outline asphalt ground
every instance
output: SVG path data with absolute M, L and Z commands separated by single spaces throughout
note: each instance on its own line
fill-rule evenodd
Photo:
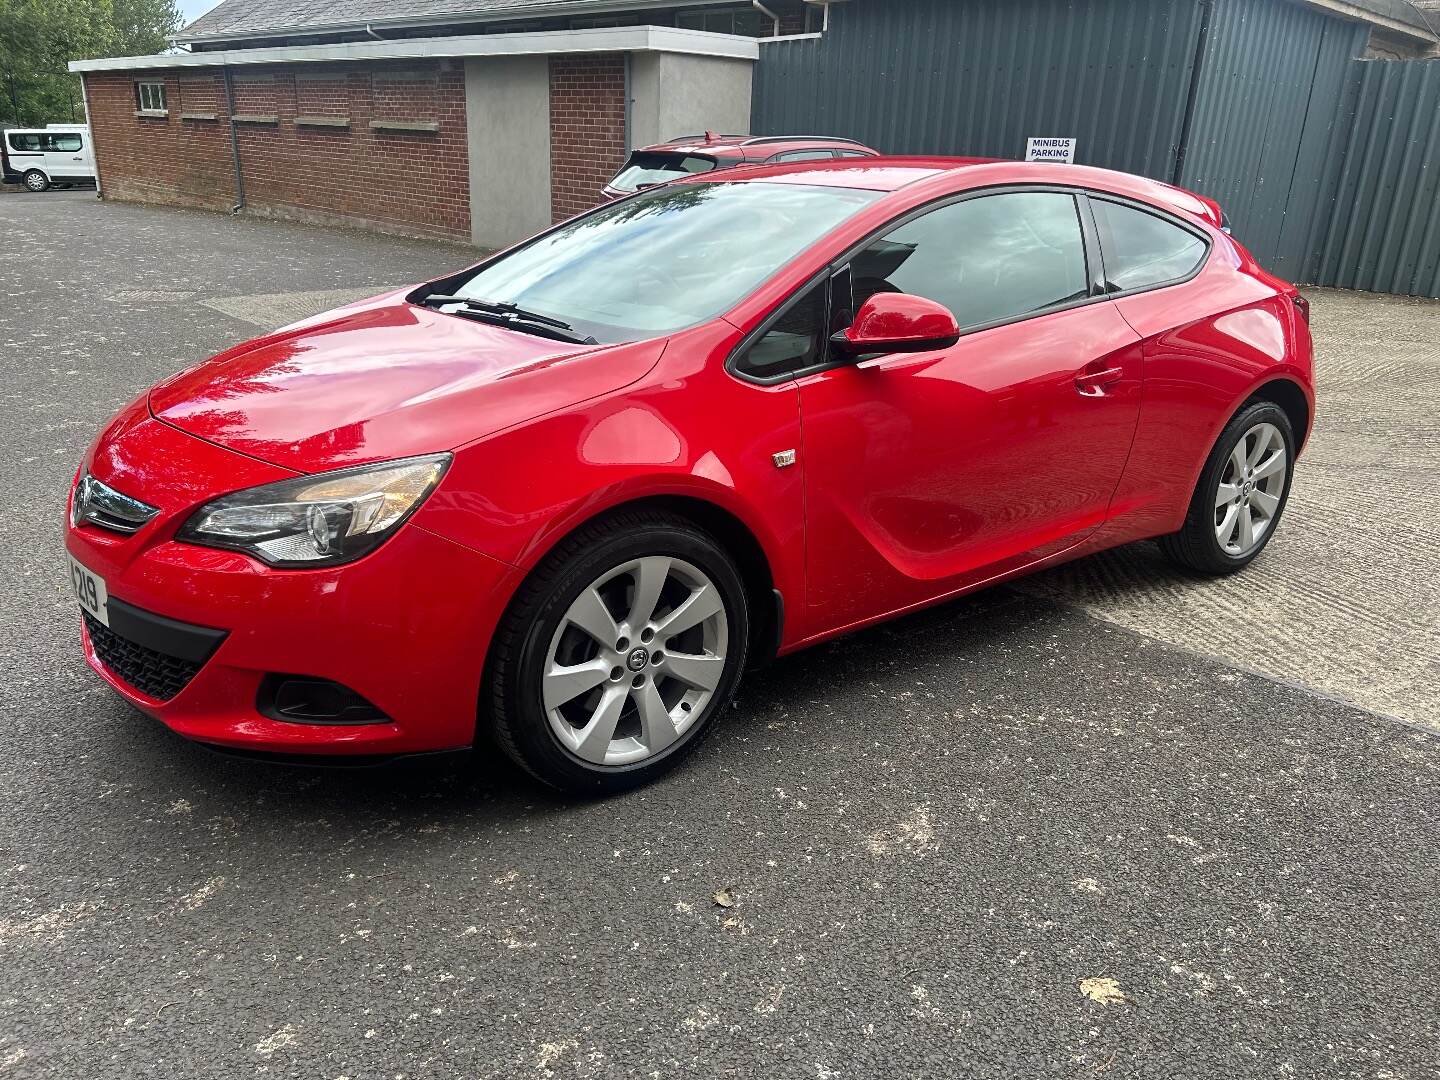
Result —
M 1154 564 L 1143 544 L 1010 589 L 994 590 L 791 658 L 749 681 L 725 725 L 682 770 L 649 789 L 599 803 L 556 802 L 495 760 L 431 759 L 365 772 L 289 769 L 224 759 L 182 741 L 126 706 L 85 669 L 62 565 L 60 530 L 66 487 L 85 445 L 113 411 L 157 378 L 294 314 L 465 264 L 467 249 L 180 211 L 99 203 L 89 191 L 1 197 L 0 446 L 12 501 L 0 524 L 0 1077 L 797 1077 L 1389 1077 L 1440 1077 L 1439 749 L 1425 681 L 1382 644 L 1351 647 L 1315 614 L 1314 581 L 1343 601 L 1337 623 L 1369 627 L 1386 604 L 1399 642 L 1426 649 L 1431 549 L 1406 560 L 1408 535 L 1384 548 L 1389 585 L 1354 575 L 1349 536 L 1310 546 L 1324 500 L 1372 416 L 1390 417 L 1384 437 L 1424 458 L 1431 408 L 1404 413 L 1359 378 L 1330 408 L 1297 490 L 1295 518 L 1259 565 L 1264 601 L 1245 611 L 1243 585 L 1212 604 L 1203 585 L 1167 577 L 1158 593 L 1140 570 Z M 1436 307 L 1381 298 L 1316 294 L 1322 358 L 1339 372 L 1369 319 L 1421 358 L 1436 356 Z M 1276 628 L 1283 612 L 1303 614 L 1312 652 L 1326 650 L 1384 696 L 1349 693 Z M 1437 531 L 1434 472 L 1408 475 L 1406 529 Z

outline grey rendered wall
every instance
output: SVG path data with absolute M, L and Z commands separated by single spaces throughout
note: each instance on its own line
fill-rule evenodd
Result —
M 743 135 L 750 131 L 753 62 L 665 53 L 635 53 L 631 62 L 631 148 L 644 146 L 685 134 L 709 131 Z
M 551 225 L 551 144 L 548 57 L 473 58 L 466 62 L 466 97 L 472 242 L 485 248 L 501 248 Z

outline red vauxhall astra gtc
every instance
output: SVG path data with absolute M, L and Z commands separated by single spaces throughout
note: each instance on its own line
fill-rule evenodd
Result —
M 1314 408 L 1307 303 L 1228 236 L 1215 203 L 1149 180 L 1085 167 L 892 158 L 752 167 L 679 181 L 608 204 L 453 276 L 350 306 L 237 347 L 162 383 L 121 411 L 84 458 L 72 497 L 67 542 L 89 664 L 126 699 L 186 736 L 220 747 L 287 755 L 386 755 L 471 746 L 484 728 L 534 777 L 564 790 L 602 792 L 643 783 L 676 764 L 716 724 L 747 665 L 1065 559 L 1147 537 L 1193 571 L 1220 574 L 1245 568 L 1275 533 Z

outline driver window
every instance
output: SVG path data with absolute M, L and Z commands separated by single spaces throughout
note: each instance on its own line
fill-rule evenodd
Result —
M 950 204 L 908 222 L 868 246 L 852 263 L 856 306 L 878 292 L 901 292 L 922 296 L 947 306 L 963 329 L 1010 320 L 1089 296 L 1083 236 L 1074 195 L 1052 192 L 1017 192 L 985 196 Z

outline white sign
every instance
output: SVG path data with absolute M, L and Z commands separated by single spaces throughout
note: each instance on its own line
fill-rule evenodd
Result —
M 1071 164 L 1075 162 L 1076 138 L 1032 138 L 1027 139 L 1026 161 L 1053 162 Z

